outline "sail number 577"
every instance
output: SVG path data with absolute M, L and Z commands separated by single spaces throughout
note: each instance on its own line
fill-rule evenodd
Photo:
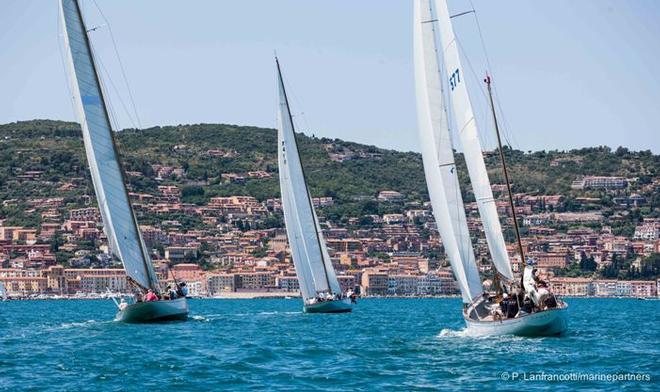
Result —
M 449 78 L 449 82 L 452 92 L 461 80 L 460 77 L 459 69 L 456 69 L 451 75 Z

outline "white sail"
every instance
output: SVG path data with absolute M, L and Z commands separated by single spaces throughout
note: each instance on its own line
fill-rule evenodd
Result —
M 95 191 L 104 225 L 104 229 L 113 253 L 120 258 L 128 276 L 141 286 L 159 291 L 156 275 L 138 229 L 137 222 L 130 204 L 127 190 L 125 185 L 113 136 L 109 116 L 87 33 L 78 2 L 74 0 L 60 0 L 61 11 L 66 31 L 64 35 L 65 45 L 68 49 L 68 66 L 77 115 L 81 124 L 85 149 Z
M 317 233 L 319 233 L 319 240 L 321 249 L 326 273 L 328 277 L 328 283 L 330 284 L 330 288 L 333 293 L 341 293 L 342 291 L 337 278 L 332 261 L 328 252 L 327 247 L 320 225 L 319 221 L 314 208 L 312 208 L 313 215 L 316 226 Z M 311 194 L 309 197 L 311 198 Z
M 282 203 L 287 233 L 292 255 L 302 294 L 305 299 L 314 298 L 320 292 L 327 292 L 340 293 L 339 285 L 334 270 L 327 252 L 322 234 L 306 184 L 296 142 L 294 126 L 292 120 L 284 86 L 278 64 L 278 81 L 280 105 L 278 115 L 278 160 Z
M 6 291 L 5 286 L 3 282 L 0 282 L 0 298 L 5 299 L 6 297 Z
M 494 199 L 482 153 L 481 143 L 478 137 L 477 127 L 466 85 L 465 75 L 461 66 L 457 43 L 451 22 L 446 0 L 435 0 L 435 16 L 438 22 L 441 50 L 449 85 L 449 93 L 455 120 L 473 189 L 486 236 L 493 263 L 500 274 L 509 280 L 514 279 Z
M 414 58 L 419 132 L 425 175 L 434 214 L 444 247 L 459 285 L 464 303 L 470 303 L 483 292 L 467 225 L 464 207 L 459 185 L 443 94 L 436 49 L 433 19 L 429 0 L 416 0 L 414 18 Z

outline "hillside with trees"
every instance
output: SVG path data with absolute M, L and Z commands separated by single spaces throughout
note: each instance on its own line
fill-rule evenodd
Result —
M 252 195 L 261 201 L 279 196 L 276 149 L 276 130 L 224 124 L 196 124 L 156 127 L 141 130 L 127 129 L 117 133 L 117 141 L 125 170 L 133 174 L 127 176 L 132 192 L 155 193 L 157 185 L 174 184 L 181 188 L 184 202 L 203 204 L 213 196 Z M 514 192 L 533 194 L 561 194 L 565 196 L 564 208 L 570 211 L 593 208 L 574 201 L 579 198 L 599 199 L 597 208 L 612 206 L 615 196 L 641 193 L 647 200 L 646 205 L 630 214 L 634 219 L 657 215 L 660 198 L 653 185 L 658 179 L 660 156 L 648 151 L 635 152 L 624 148 L 593 147 L 567 151 L 549 151 L 527 152 L 507 148 L 505 152 L 510 169 Z M 421 203 L 428 199 L 420 153 L 401 152 L 339 140 L 298 134 L 299 145 L 311 192 L 315 196 L 331 196 L 336 200 L 335 206 L 324 211 L 330 219 L 365 214 L 379 214 L 400 210 L 400 206 L 374 203 L 373 198 L 382 190 L 394 190 L 404 194 L 407 203 Z M 36 197 L 63 197 L 72 206 L 80 202 L 82 193 L 94 198 L 78 124 L 51 120 L 34 120 L 0 125 L 0 200 L 23 200 Z M 631 186 L 616 193 L 593 190 L 574 191 L 570 184 L 580 176 L 619 176 L 632 179 Z M 498 155 L 487 151 L 485 157 L 492 184 L 503 183 Z M 0 215 L 30 225 L 36 218 L 27 216 L 20 205 L 12 207 L 3 206 Z M 457 154 L 458 169 L 466 202 L 473 201 L 462 156 Z M 180 169 L 179 174 L 156 179 L 155 170 L 159 165 Z M 271 175 L 266 178 L 250 178 L 245 173 L 262 171 Z M 243 181 L 233 181 L 222 175 L 234 174 L 245 177 Z M 76 182 L 76 187 L 62 187 L 62 181 Z M 39 181 L 30 180 L 30 173 L 38 175 Z

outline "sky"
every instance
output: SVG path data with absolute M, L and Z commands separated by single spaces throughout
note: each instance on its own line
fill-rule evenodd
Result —
M 87 27 L 99 27 L 90 34 L 117 121 L 123 127 L 209 123 L 224 123 L 275 128 L 277 100 L 274 52 L 279 56 L 298 130 L 312 135 L 342 139 L 404 151 L 418 151 L 412 49 L 412 0 L 251 0 L 189 0 L 82 0 Z M 473 9 L 477 12 L 452 19 L 461 46 L 464 66 L 472 72 L 467 79 L 485 149 L 493 148 L 495 140 L 481 80 L 488 68 L 493 75 L 505 137 L 514 148 L 525 150 L 561 150 L 599 145 L 618 146 L 660 152 L 660 72 L 660 2 L 655 0 L 557 0 L 549 1 L 505 0 L 448 0 L 452 14 Z M 0 15 L 0 123 L 39 118 L 75 120 L 64 64 L 57 0 L 3 0 Z M 138 116 L 126 114 L 133 109 L 118 60 L 122 63 Z M 120 56 L 114 53 L 113 36 Z

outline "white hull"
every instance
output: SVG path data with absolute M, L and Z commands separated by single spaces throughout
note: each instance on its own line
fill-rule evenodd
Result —
M 303 309 L 305 313 L 344 313 L 352 311 L 352 307 L 351 300 L 347 298 L 344 299 L 331 301 L 320 302 L 313 304 L 306 304 Z
M 130 323 L 144 323 L 175 320 L 187 320 L 188 314 L 188 306 L 186 298 L 180 298 L 173 300 L 165 300 L 149 302 L 141 302 L 129 305 L 125 309 L 118 312 L 114 320 Z
M 465 318 L 468 330 L 471 334 L 483 336 L 509 335 L 528 336 L 555 336 L 563 334 L 567 329 L 567 309 L 568 305 L 564 304 L 561 308 L 552 309 L 530 314 L 518 318 L 499 320 L 501 321 L 478 321 L 471 319 Z

